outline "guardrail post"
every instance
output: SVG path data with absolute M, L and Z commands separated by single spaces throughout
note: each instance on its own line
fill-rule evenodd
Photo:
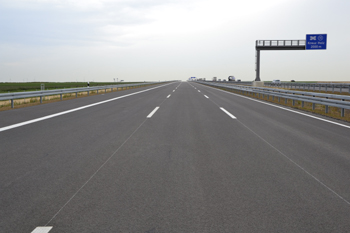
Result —
M 302 105 L 302 109 L 304 106 L 304 101 L 302 101 L 301 103 Z M 304 96 L 304 94 L 301 95 Z
M 60 94 L 60 99 L 62 102 L 62 94 Z
M 327 85 L 326 83 L 325 92 L 327 92 L 328 83 Z
M 76 99 L 78 96 L 78 92 L 76 92 Z
M 342 93 L 342 85 L 340 85 L 340 93 Z
M 15 100 L 11 99 L 11 108 L 14 108 L 14 101 Z
M 99 90 L 97 90 L 97 94 L 99 94 Z
M 312 110 L 315 110 L 315 103 L 312 103 Z M 313 97 L 315 97 L 314 94 Z
M 328 105 L 325 105 L 325 113 L 328 113 Z M 325 98 L 328 99 L 328 97 Z
M 285 104 L 287 104 L 288 99 L 286 97 L 285 100 Z
M 332 86 L 332 91 L 334 94 L 334 83 Z
M 43 99 L 41 95 L 40 97 L 40 102 L 41 104 Z
M 341 108 L 341 117 L 345 117 L 345 109 L 343 108 Z M 345 101 L 343 98 L 341 101 Z

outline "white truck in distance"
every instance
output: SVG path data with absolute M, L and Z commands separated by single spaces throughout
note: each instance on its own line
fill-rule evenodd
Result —
M 229 76 L 228 79 L 228 81 L 236 81 L 234 76 Z

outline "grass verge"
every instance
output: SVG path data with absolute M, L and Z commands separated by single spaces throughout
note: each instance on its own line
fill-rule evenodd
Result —
M 44 96 L 42 99 L 42 103 L 40 103 L 40 97 L 34 97 L 22 99 L 18 99 L 14 100 L 14 108 L 18 108 L 27 107 L 43 104 L 56 102 L 61 101 L 60 95 L 52 95 L 50 96 Z M 117 91 L 121 91 L 131 89 L 138 88 L 136 87 L 124 87 L 123 89 L 117 88 L 113 88 L 111 91 L 111 88 L 107 89 L 105 93 L 105 89 L 100 89 L 97 94 L 97 91 L 89 91 L 89 96 L 87 92 L 79 92 L 77 98 L 75 93 L 65 94 L 62 95 L 62 100 L 67 100 L 84 97 L 103 94 Z M 6 100 L 4 101 L 0 101 L 0 111 L 12 110 L 11 109 L 11 100 Z M 155 84 L 150 84 L 150 85 L 154 85 Z
M 5 83 L 0 83 L 0 93 L 12 92 L 33 91 L 41 90 L 41 84 L 44 84 L 45 90 L 59 89 L 70 88 L 76 88 L 87 87 L 87 82 L 31 82 L 25 83 L 7 82 L 3 82 Z M 90 82 L 90 87 L 100 86 L 111 85 L 128 84 L 139 83 L 141 82 Z

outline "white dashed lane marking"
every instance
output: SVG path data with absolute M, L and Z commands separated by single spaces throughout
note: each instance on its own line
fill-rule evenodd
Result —
M 229 116 L 233 119 L 238 119 L 236 117 L 226 110 L 224 108 L 220 107 L 221 110 L 223 111 Z
M 30 233 L 47 233 L 54 227 L 50 226 L 39 226 L 41 227 L 37 227 Z
M 160 107 L 156 107 L 147 117 L 147 118 L 151 118 L 154 114 L 159 108 Z

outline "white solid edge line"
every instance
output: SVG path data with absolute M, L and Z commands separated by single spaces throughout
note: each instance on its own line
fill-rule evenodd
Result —
M 220 91 L 237 96 L 261 103 L 264 104 L 278 108 L 295 113 L 312 118 L 323 121 L 340 126 L 347 128 L 350 128 L 350 126 L 349 126 L 339 123 L 328 120 L 314 116 L 304 113 L 293 110 L 279 106 L 272 104 L 261 101 L 244 96 L 239 95 L 234 93 L 226 92 L 226 91 L 211 87 L 210 88 Z
M 54 227 L 50 226 L 38 226 L 40 227 L 36 227 L 31 233 L 47 233 Z
M 155 112 L 159 109 L 159 106 L 155 108 L 147 117 L 147 118 L 151 118 Z
M 238 119 L 236 117 L 226 110 L 223 108 L 221 107 L 219 108 L 232 118 L 234 119 Z
M 113 101 L 119 99 L 134 95 L 151 90 L 165 86 L 171 84 L 164 84 L 166 85 L 159 86 L 152 88 L 144 90 L 137 92 L 132 93 L 107 100 L 84 106 L 69 110 L 57 113 L 42 117 L 27 121 L 0 128 L 0 132 L 15 128 L 33 123 L 48 119 L 62 115 L 77 111 L 87 108 L 91 107 L 105 103 Z
M 208 96 L 204 95 L 206 98 L 210 98 Z
M 167 96 L 168 99 L 171 95 L 170 94 Z

